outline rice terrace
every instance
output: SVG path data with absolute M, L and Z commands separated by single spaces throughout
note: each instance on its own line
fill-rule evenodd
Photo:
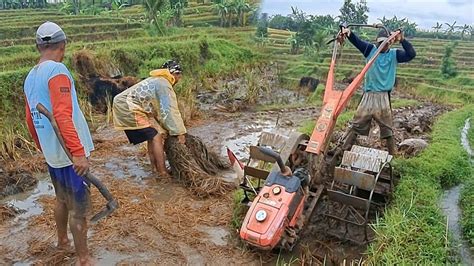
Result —
M 335 1 L 217 0 L 0 0 L 0 265 L 408 265 L 474 265 L 474 125 L 474 4 L 471 0 L 400 1 L 342 0 Z

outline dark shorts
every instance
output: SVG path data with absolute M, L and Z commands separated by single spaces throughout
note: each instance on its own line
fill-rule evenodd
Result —
M 53 168 L 48 165 L 48 168 L 55 191 L 57 200 L 60 202 L 65 203 L 69 211 L 72 211 L 74 216 L 80 218 L 84 218 L 87 214 L 90 207 L 90 196 L 89 185 L 84 179 L 84 178 L 77 175 L 72 166 L 61 168 Z
M 125 133 L 128 139 L 132 144 L 136 145 L 146 141 L 152 140 L 158 133 L 158 132 L 155 128 L 150 127 L 136 130 L 125 130 Z

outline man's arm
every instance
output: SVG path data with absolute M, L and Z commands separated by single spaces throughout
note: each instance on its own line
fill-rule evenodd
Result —
M 375 46 L 372 44 L 368 42 L 362 40 L 355 34 L 351 31 L 349 31 L 348 36 L 349 41 L 365 56 L 363 57 L 368 57 L 370 53 Z
M 172 88 L 163 87 L 157 90 L 159 99 L 161 120 L 163 121 L 165 129 L 168 131 L 170 136 L 178 136 L 186 134 L 186 129 L 180 112 L 176 96 Z
M 411 43 L 406 40 L 407 39 L 402 39 L 400 42 L 403 48 L 403 50 L 401 49 L 397 49 L 396 54 L 397 58 L 397 62 L 400 63 L 408 62 L 415 58 L 416 56 L 416 52 Z
M 88 170 L 88 163 L 85 154 L 84 148 L 80 140 L 72 118 L 73 112 L 72 83 L 67 75 L 61 73 L 51 78 L 48 84 L 53 115 L 58 125 L 60 133 L 64 140 L 66 147 L 73 156 L 73 162 L 76 173 L 81 176 L 85 175 Z

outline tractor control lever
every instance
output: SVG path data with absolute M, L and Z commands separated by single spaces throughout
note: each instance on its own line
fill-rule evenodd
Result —
M 276 152 L 271 149 L 259 146 L 258 147 L 259 151 L 268 156 L 276 160 L 276 162 L 278 165 L 282 174 L 286 176 L 291 175 L 291 171 L 284 163 L 280 155 Z
M 336 37 L 328 41 L 326 44 L 329 44 L 337 40 L 339 35 L 342 32 L 343 28 L 358 27 L 374 28 L 381 29 L 385 30 L 388 36 L 390 36 L 390 32 L 387 27 L 382 24 L 378 23 L 380 24 L 347 24 L 347 22 L 343 22 L 339 24 L 340 31 L 338 33 Z

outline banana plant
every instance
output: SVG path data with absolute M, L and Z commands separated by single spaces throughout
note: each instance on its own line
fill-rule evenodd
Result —
M 238 24 L 241 26 L 245 26 L 246 24 L 246 13 L 252 11 L 253 8 L 251 6 L 246 0 L 234 0 L 233 4 L 237 14 L 238 18 Z
M 220 25 L 221 27 L 225 27 L 229 10 L 228 11 L 228 6 L 225 0 L 220 0 L 214 4 L 214 8 L 217 12 L 220 18 Z
M 468 34 L 469 29 L 470 31 L 471 26 L 466 24 L 462 25 L 464 26 L 458 26 L 456 27 L 460 30 L 461 34 L 461 39 L 464 40 L 464 37 L 467 32 Z
M 435 25 L 432 27 L 435 31 L 435 35 L 437 39 L 439 36 L 439 31 L 442 29 L 443 25 L 442 23 L 437 22 L 436 25 Z
M 447 34 L 449 40 L 454 32 L 455 32 L 456 28 L 456 22 L 455 20 L 452 24 L 446 23 L 444 24 L 448 27 L 445 31 L 446 35 Z
M 290 53 L 293 54 L 297 54 L 299 51 L 300 46 L 300 42 L 298 38 L 297 39 L 297 34 L 294 32 L 289 31 L 291 35 L 290 36 L 286 41 L 291 46 Z

